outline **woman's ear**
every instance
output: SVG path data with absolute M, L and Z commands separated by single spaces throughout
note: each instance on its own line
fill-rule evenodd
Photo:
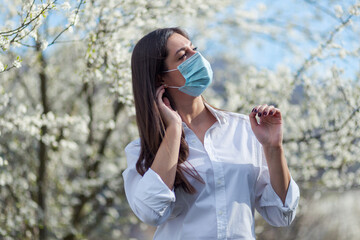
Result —
M 165 89 L 165 93 L 164 91 L 163 97 L 165 97 L 169 100 L 171 108 L 174 110 L 176 110 L 176 106 L 174 100 L 173 102 L 173 98 L 172 98 L 170 93 L 168 92 L 166 88 Z
M 159 87 L 163 85 L 164 85 L 164 81 L 162 76 L 159 74 L 158 74 L 156 78 L 156 85 L 155 83 L 157 89 Z

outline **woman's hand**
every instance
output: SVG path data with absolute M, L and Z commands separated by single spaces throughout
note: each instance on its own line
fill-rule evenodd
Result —
M 260 105 L 254 108 L 253 109 L 249 116 L 252 129 L 259 142 L 265 147 L 281 147 L 283 138 L 282 125 L 282 118 L 280 110 L 273 106 L 269 106 L 265 104 L 264 105 Z M 256 118 L 257 114 L 259 118 L 259 123 Z
M 252 129 L 259 142 L 262 144 L 264 151 L 265 156 L 269 169 L 270 177 L 270 181 L 273 188 L 284 204 L 286 199 L 287 193 L 291 178 L 284 154 L 282 146 L 283 135 L 282 128 L 282 118 L 280 110 L 273 106 L 269 106 L 265 104 L 265 105 L 258 106 L 253 109 L 249 116 Z M 257 114 L 259 118 L 259 122 L 257 122 L 256 116 Z
M 172 124 L 177 124 L 181 126 L 182 122 L 182 120 L 180 116 L 177 112 L 172 109 L 169 101 L 168 98 L 164 97 L 163 99 L 163 95 L 165 91 L 165 90 L 164 86 L 161 86 L 157 89 L 156 94 L 156 101 L 162 118 L 165 123 L 166 127 L 170 126 Z

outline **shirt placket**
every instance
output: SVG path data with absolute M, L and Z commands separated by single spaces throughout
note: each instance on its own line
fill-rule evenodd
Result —
M 209 136 L 205 136 L 204 142 L 204 146 L 209 156 L 213 169 L 214 176 L 215 198 L 216 213 L 217 221 L 217 239 L 226 239 L 227 217 L 226 201 L 225 184 L 225 179 L 223 167 L 222 163 L 217 159 L 220 159 L 216 156 L 216 152 L 211 140 L 212 138 Z M 214 131 L 216 129 L 211 129 Z

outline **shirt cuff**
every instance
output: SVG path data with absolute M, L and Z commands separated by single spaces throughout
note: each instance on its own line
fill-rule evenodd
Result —
M 276 206 L 284 212 L 293 211 L 297 208 L 300 196 L 300 193 L 298 185 L 295 182 L 291 176 L 291 178 L 284 204 L 280 198 L 276 193 L 270 183 L 266 186 L 262 195 L 262 197 L 260 201 L 260 205 L 261 207 L 272 206 Z
M 170 205 L 176 200 L 175 195 L 174 189 L 170 190 L 167 185 L 166 185 L 158 174 L 150 168 L 149 168 L 140 180 L 136 190 L 135 191 L 135 197 L 153 210 L 162 217 Z

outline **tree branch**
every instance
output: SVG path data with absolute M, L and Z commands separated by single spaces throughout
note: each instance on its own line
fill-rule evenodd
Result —
M 60 36 L 71 27 L 75 25 L 75 22 L 79 12 L 79 10 L 81 6 L 84 2 L 84 0 L 81 0 L 75 12 L 75 15 L 72 23 L 67 27 L 60 32 L 53 40 L 50 44 L 47 45 L 49 46 L 53 45 Z
M 113 131 L 113 129 L 108 129 L 104 134 L 101 141 L 100 142 L 97 154 L 98 155 L 95 162 L 87 168 L 86 169 L 86 174 L 88 179 L 94 178 L 98 170 L 103 156 L 107 145 L 108 139 L 110 138 L 111 134 Z M 95 190 L 90 196 L 86 196 L 82 194 L 80 196 L 79 195 L 80 203 L 74 206 L 74 213 L 72 218 L 72 222 L 75 226 L 79 224 L 80 222 L 82 209 L 87 202 L 95 197 L 98 190 Z M 116 122 L 117 117 L 120 111 L 124 106 L 124 104 L 119 102 L 116 99 L 114 105 L 113 120 Z M 75 236 L 71 233 L 64 238 L 64 240 L 73 240 Z
M 304 136 L 300 138 L 292 138 L 284 139 L 283 142 L 285 144 L 292 142 L 300 143 L 301 142 L 307 142 L 312 139 L 319 139 L 325 134 L 332 133 L 340 131 L 343 127 L 345 127 L 348 122 L 359 112 L 360 112 L 360 106 L 356 108 L 355 108 L 345 121 L 337 127 L 335 127 L 332 129 L 321 129 L 316 132 L 316 133 L 313 131 L 308 134 L 304 133 Z
M 335 30 L 331 32 L 326 42 L 321 44 L 319 48 L 319 51 L 323 51 L 333 40 L 334 36 L 346 25 L 349 23 L 353 15 L 350 15 L 347 19 L 334 29 Z M 313 61 L 316 57 L 316 55 L 312 54 L 304 61 L 304 62 L 301 66 L 296 72 L 293 82 L 295 85 L 295 83 L 300 77 L 304 71 L 308 68 L 308 64 Z
M 54 2 L 48 4 L 42 11 L 28 22 L 23 24 L 17 28 L 12 30 L 1 32 L 0 31 L 0 36 L 10 36 L 14 34 L 16 34 L 24 29 L 28 26 L 34 21 L 38 18 L 48 9 L 50 5 L 55 4 L 57 0 L 52 1 Z M 27 16 L 28 16 L 31 10 L 30 8 L 30 10 L 27 14 Z
M 344 23 L 344 20 L 342 18 L 338 18 L 335 14 L 326 8 L 320 5 L 319 3 L 315 1 L 305 0 L 305 2 L 311 5 L 328 15 L 341 23 Z

